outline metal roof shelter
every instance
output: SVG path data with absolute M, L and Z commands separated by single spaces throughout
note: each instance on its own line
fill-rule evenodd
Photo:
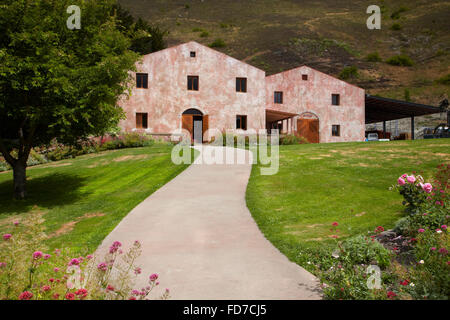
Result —
M 420 104 L 404 101 L 370 95 L 366 93 L 365 100 L 365 123 L 368 124 L 372 123 L 383 122 L 383 131 L 386 132 L 386 121 L 408 118 L 411 118 L 411 138 L 414 139 L 414 117 L 443 112 L 440 108 L 427 105 Z

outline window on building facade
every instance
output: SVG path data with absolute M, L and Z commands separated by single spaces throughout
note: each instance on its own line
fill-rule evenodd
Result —
M 332 94 L 332 105 L 340 105 L 340 95 L 338 94 Z
M 306 74 L 302 74 L 302 80 L 306 80 L 304 81 L 308 80 L 308 75 Z
M 332 136 L 340 136 L 340 125 L 332 125 Z
M 136 73 L 136 87 L 139 88 L 143 88 L 147 89 L 148 87 L 148 74 L 146 73 Z
M 136 128 L 141 129 L 147 129 L 148 127 L 148 113 L 136 113 Z
M 190 57 L 195 58 L 196 56 L 196 52 L 195 51 L 191 51 L 190 53 Z
M 283 92 L 279 91 L 275 91 L 274 94 L 274 103 L 281 104 L 283 103 Z
M 247 129 L 247 116 L 245 115 L 237 115 L 236 118 L 236 129 L 248 130 Z
M 188 90 L 198 91 L 199 89 L 199 77 L 197 76 L 188 76 L 188 81 L 187 86 Z
M 236 92 L 247 92 L 247 78 L 236 78 Z

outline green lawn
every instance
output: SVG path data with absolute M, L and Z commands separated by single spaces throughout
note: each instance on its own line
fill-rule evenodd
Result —
M 92 252 L 125 215 L 148 196 L 172 179 L 187 167 L 186 165 L 175 166 L 171 160 L 171 145 L 157 144 L 150 147 L 116 150 L 86 155 L 71 159 L 28 168 L 28 180 L 27 189 L 30 197 L 24 201 L 12 200 L 12 172 L 0 173 L 0 232 L 8 230 L 15 219 L 19 219 L 33 211 L 42 212 L 45 220 L 46 232 L 49 237 L 48 243 L 50 247 L 66 247 L 77 250 Z
M 396 192 L 388 190 L 401 174 L 416 171 L 422 174 L 424 178 L 429 178 L 438 164 L 450 162 L 450 139 L 427 140 L 359 143 L 344 143 L 280 146 L 280 168 L 278 174 L 271 176 L 262 176 L 258 167 L 254 165 L 247 190 L 247 204 L 254 218 L 265 236 L 291 260 L 309 269 L 308 261 L 313 261 L 314 257 L 328 250 L 335 241 L 331 236 L 330 228 L 333 222 L 339 222 L 338 234 L 341 239 L 369 231 L 380 225 L 390 229 L 403 214 L 401 196 Z

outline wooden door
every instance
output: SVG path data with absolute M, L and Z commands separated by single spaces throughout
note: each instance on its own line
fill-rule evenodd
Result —
M 298 119 L 297 122 L 297 135 L 305 137 L 310 143 L 319 143 L 319 120 L 317 119 Z
M 191 142 L 193 138 L 193 116 L 188 114 L 186 115 L 182 115 L 182 128 L 188 131 L 189 131 L 191 138 Z
M 209 128 L 209 117 L 208 115 L 204 115 L 203 118 L 203 140 L 204 142 L 209 141 L 209 137 L 206 137 L 205 134 Z

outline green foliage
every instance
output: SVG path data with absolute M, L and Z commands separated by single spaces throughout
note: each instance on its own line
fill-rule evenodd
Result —
M 405 101 L 411 102 L 409 101 L 411 101 L 410 90 L 407 88 L 405 88 L 404 93 L 404 97 Z
M 339 260 L 351 265 L 360 264 L 376 264 L 381 268 L 385 268 L 389 266 L 391 254 L 387 249 L 382 246 L 379 242 L 372 238 L 362 235 L 360 235 L 353 238 L 347 240 L 342 243 L 341 248 L 341 259 Z
M 412 59 L 409 56 L 405 55 L 396 55 L 386 60 L 387 63 L 391 65 L 400 66 L 412 66 L 414 63 Z
M 220 38 L 218 38 L 212 42 L 209 46 L 209 47 L 214 48 L 221 48 L 226 46 L 226 44 L 224 40 Z
M 409 10 L 407 7 L 401 6 L 403 7 L 401 7 L 393 12 L 391 15 L 391 19 L 394 19 L 395 20 L 400 18 L 400 14 Z
M 355 66 L 346 66 L 348 67 L 344 67 L 342 71 L 341 71 L 339 75 L 339 79 L 346 80 L 352 78 L 357 78 L 358 76 L 358 68 Z
M 203 31 L 202 33 L 201 31 L 200 37 L 208 37 L 209 36 L 209 32 L 205 31 Z
M 436 80 L 437 83 L 446 85 L 450 85 L 450 73 Z
M 369 53 L 366 58 L 367 61 L 372 62 L 378 62 L 382 61 L 382 60 L 378 52 L 372 52 L 374 53 Z
M 280 137 L 280 145 L 287 145 L 304 144 L 309 143 L 307 139 L 306 138 L 302 136 L 300 137 L 293 134 L 288 134 Z
M 392 30 L 397 31 L 402 29 L 402 27 L 399 23 L 395 23 L 389 28 Z

